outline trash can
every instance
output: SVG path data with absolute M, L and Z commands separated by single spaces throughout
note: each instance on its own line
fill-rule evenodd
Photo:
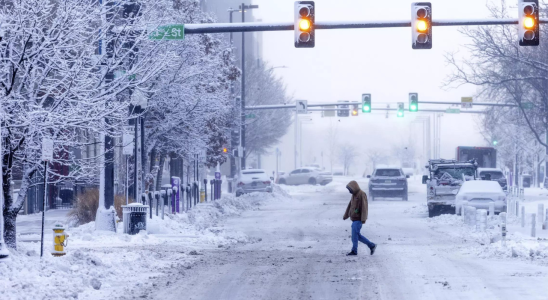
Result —
M 138 234 L 140 230 L 146 230 L 147 212 L 149 206 L 138 203 L 130 203 L 132 204 L 122 206 L 123 210 L 124 233 L 132 235 Z

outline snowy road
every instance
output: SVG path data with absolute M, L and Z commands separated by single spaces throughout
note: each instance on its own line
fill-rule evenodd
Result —
M 192 268 L 183 273 L 176 270 L 157 281 L 155 291 L 148 291 L 158 299 L 417 299 L 548 299 L 548 294 L 544 289 L 548 280 L 546 266 L 537 265 L 521 260 L 484 259 L 467 254 L 465 250 L 476 242 L 459 239 L 443 230 L 438 230 L 436 223 L 427 220 L 427 213 L 423 206 L 424 202 L 423 185 L 412 186 L 409 202 L 385 200 L 370 202 L 369 219 L 361 233 L 379 245 L 376 253 L 373 257 L 362 243 L 359 249 L 359 256 L 350 258 L 344 255 L 350 248 L 350 221 L 343 221 L 342 217 L 350 196 L 342 186 L 287 188 L 293 197 L 293 202 L 271 203 L 227 221 L 225 226 L 261 240 L 255 243 L 235 246 L 230 248 L 206 249 L 200 252 L 203 256 Z M 359 182 L 362 187 L 366 187 L 366 182 Z

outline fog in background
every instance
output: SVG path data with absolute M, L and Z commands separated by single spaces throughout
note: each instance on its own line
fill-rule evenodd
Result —
M 295 49 L 293 43 L 293 31 L 262 33 L 263 47 L 263 58 L 273 66 L 287 66 L 275 70 L 276 74 L 282 77 L 294 99 L 306 99 L 309 103 L 334 102 L 340 100 L 361 101 L 361 93 L 372 93 L 373 107 L 385 107 L 389 102 L 393 109 L 398 101 L 408 104 L 408 92 L 418 92 L 420 101 L 459 101 L 462 96 L 473 96 L 477 90 L 473 85 L 449 89 L 442 87 L 445 77 L 453 71 L 445 62 L 444 53 L 457 51 L 462 56 L 467 55 L 467 50 L 462 47 L 468 40 L 458 32 L 458 27 L 433 27 L 433 50 L 411 50 L 411 28 L 372 29 L 316 30 L 316 47 L 312 49 Z M 390 149 L 395 145 L 407 146 L 416 143 L 418 152 L 422 151 L 422 125 L 411 123 L 417 115 L 406 111 L 404 119 L 397 118 L 394 111 L 386 119 L 386 111 L 345 118 L 322 118 L 319 112 L 308 115 L 314 120 L 309 124 L 303 125 L 303 164 L 322 163 L 321 153 L 324 153 L 323 165 L 329 170 L 329 163 L 326 157 L 331 140 L 326 137 L 330 127 L 337 128 L 337 144 L 353 144 L 359 149 L 356 162 L 349 171 L 360 176 L 365 168 L 366 153 L 372 149 Z M 316 21 L 367 20 L 410 20 L 411 1 L 386 1 L 316 0 Z M 477 116 L 468 114 L 453 115 L 443 114 L 441 128 L 441 157 L 453 159 L 456 146 L 484 146 L 488 145 L 479 133 Z M 432 1 L 433 19 L 473 19 L 490 17 L 486 1 L 463 0 L 459 1 Z M 293 0 L 256 0 L 252 2 L 261 7 L 253 11 L 254 16 L 264 22 L 285 22 L 293 20 Z M 279 146 L 282 155 L 281 170 L 290 171 L 294 165 L 294 131 L 292 127 Z M 262 168 L 271 171 L 275 170 L 275 156 L 262 156 Z M 449 107 L 440 105 L 432 106 L 420 105 L 420 109 L 429 108 L 445 109 Z

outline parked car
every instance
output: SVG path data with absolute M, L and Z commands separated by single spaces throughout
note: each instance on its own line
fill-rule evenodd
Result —
M 489 203 L 495 203 L 495 213 L 505 212 L 507 204 L 506 199 L 506 195 L 499 184 L 495 181 L 477 180 L 467 181 L 463 183 L 456 197 L 455 203 L 456 205 L 456 213 L 460 215 L 462 212 L 462 206 L 472 206 L 478 209 L 489 209 Z
M 295 185 L 308 184 L 314 185 L 318 184 L 325 185 L 332 181 L 332 176 L 330 172 L 325 172 L 315 168 L 307 167 L 294 170 L 286 175 L 280 176 L 279 181 L 278 179 L 279 184 Z
M 368 175 L 367 178 L 370 178 L 369 183 L 369 197 L 373 202 L 376 197 L 401 197 L 403 201 L 408 201 L 408 188 L 407 179 L 409 176 L 404 174 L 403 170 L 400 168 L 378 168 L 374 170 L 373 175 Z
M 275 180 L 275 183 L 278 184 L 279 184 L 279 182 L 280 178 L 284 176 L 286 172 L 282 171 L 278 171 L 278 174 Z
M 259 192 L 272 192 L 271 180 L 265 171 L 260 169 L 248 169 L 246 170 L 242 170 L 237 176 L 235 180 L 236 182 L 236 196 L 238 197 L 246 193 Z
M 489 180 L 498 182 L 503 190 L 506 191 L 507 189 L 507 180 L 502 171 L 502 170 L 495 168 L 477 168 L 478 176 L 482 180 Z

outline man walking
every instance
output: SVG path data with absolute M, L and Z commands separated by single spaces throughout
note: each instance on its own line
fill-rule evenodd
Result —
M 343 220 L 350 218 L 352 222 L 352 250 L 346 256 L 352 256 L 357 255 L 358 241 L 362 242 L 368 246 L 370 250 L 370 254 L 373 255 L 377 246 L 362 235 L 360 233 L 362 226 L 366 222 L 368 215 L 368 207 L 367 196 L 365 192 L 361 190 L 357 182 L 352 180 L 346 187 L 352 195 L 350 202 L 343 217 Z

